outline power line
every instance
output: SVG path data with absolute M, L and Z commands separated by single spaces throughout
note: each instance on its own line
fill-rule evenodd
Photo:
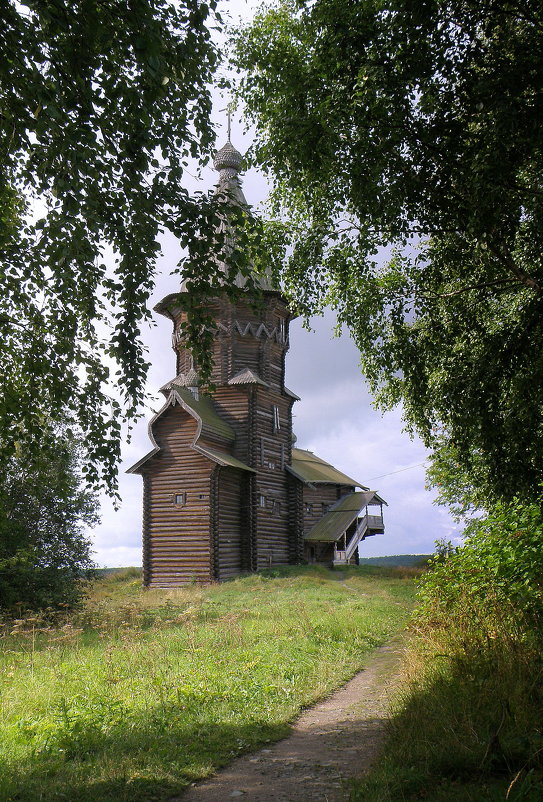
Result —
M 385 474 L 368 479 L 367 481 L 371 481 L 382 478 L 402 472 L 418 467 L 425 466 L 427 462 L 423 462 L 418 464 L 412 465 L 405 468 L 401 469 Z

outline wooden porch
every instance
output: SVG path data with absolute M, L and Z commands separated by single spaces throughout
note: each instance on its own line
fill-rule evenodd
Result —
M 383 533 L 384 529 L 383 518 L 382 514 L 378 515 L 372 515 L 366 514 L 364 517 L 357 519 L 358 523 L 353 532 L 349 534 L 349 530 L 345 530 L 334 545 L 333 565 L 341 565 L 348 564 L 354 556 L 360 542 L 367 537 Z
M 383 500 L 373 491 L 349 493 L 338 501 L 305 536 L 304 552 L 307 561 L 337 565 L 343 565 L 356 562 L 358 545 L 367 537 L 384 533 L 383 514 Z

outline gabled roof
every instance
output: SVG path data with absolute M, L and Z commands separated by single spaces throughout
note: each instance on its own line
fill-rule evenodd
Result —
M 202 396 L 198 399 L 194 398 L 190 390 L 184 387 L 177 385 L 174 380 L 172 384 L 172 388 L 173 400 L 170 395 L 170 403 L 175 400 L 189 412 L 199 423 L 199 429 L 196 440 L 201 436 L 210 436 L 214 438 L 219 437 L 219 438 L 230 442 L 235 439 L 235 434 L 232 428 L 223 420 L 218 416 L 214 409 L 211 399 L 207 396 Z
M 231 385 L 259 384 L 265 387 L 269 387 L 269 384 L 260 378 L 254 371 L 249 368 L 246 368 L 228 380 L 228 384 Z
M 352 493 L 340 499 L 317 523 L 304 537 L 304 540 L 320 542 L 336 542 L 350 525 L 357 517 L 362 509 L 372 501 L 376 495 L 374 491 Z
M 196 399 L 188 389 L 175 384 L 175 379 L 171 384 L 171 388 L 167 403 L 159 411 L 149 423 L 149 436 L 154 448 L 146 455 L 125 472 L 130 473 L 137 473 L 141 467 L 161 450 L 154 439 L 152 427 L 155 421 L 165 413 L 169 407 L 179 403 L 197 422 L 197 430 L 191 446 L 194 450 L 221 466 L 228 466 L 248 471 L 254 470 L 228 453 L 199 441 L 201 437 L 222 441 L 226 449 L 235 439 L 234 432 L 230 426 L 218 416 L 213 407 L 211 399 L 205 396 Z
M 336 484 L 360 487 L 365 490 L 369 489 L 358 481 L 347 476 L 311 452 L 293 447 L 291 465 L 287 466 L 287 470 L 299 479 L 306 484 Z

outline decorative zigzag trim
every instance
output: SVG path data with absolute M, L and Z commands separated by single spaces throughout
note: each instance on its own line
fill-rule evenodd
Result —
M 264 337 L 268 339 L 273 340 L 280 344 L 286 344 L 286 340 L 284 334 L 279 327 L 275 326 L 270 329 L 263 323 L 258 324 L 250 323 L 242 323 L 235 321 L 229 326 L 220 322 L 217 325 L 215 330 L 228 334 L 238 333 L 243 337 L 251 336 L 257 339 Z M 172 342 L 174 347 L 184 341 L 184 338 L 178 329 L 172 337 Z

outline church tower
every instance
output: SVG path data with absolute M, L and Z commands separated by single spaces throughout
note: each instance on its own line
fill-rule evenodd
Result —
M 164 298 L 154 310 L 172 320 L 176 376 L 162 388 L 167 402 L 148 424 L 153 449 L 127 471 L 143 476 L 143 570 L 145 586 L 170 587 L 193 581 L 225 580 L 243 573 L 302 561 L 343 564 L 358 560 L 358 544 L 368 536 L 382 533 L 382 498 L 310 452 L 292 448 L 292 406 L 298 398 L 285 385 L 285 359 L 289 346 L 289 324 L 292 316 L 282 294 L 265 275 L 257 278 L 262 297 L 256 306 L 248 294 L 232 302 L 218 285 L 216 295 L 205 307 L 213 323 L 213 394 L 200 391 L 198 374 L 184 337 L 185 312 L 179 299 L 189 290 L 183 281 L 180 291 Z M 228 203 L 246 205 L 240 181 L 241 156 L 229 141 L 215 156 L 214 165 L 219 174 L 217 193 Z M 369 505 L 380 505 L 380 515 L 369 515 Z M 223 234 L 228 238 L 228 217 L 225 213 Z M 241 289 L 245 282 L 240 274 L 234 280 Z M 227 281 L 228 265 L 218 264 Z
M 188 291 L 183 282 L 180 293 L 170 294 L 154 308 L 173 322 L 173 346 L 176 357 L 176 377 L 163 388 L 168 400 L 165 406 L 150 423 L 149 431 L 156 448 L 129 470 L 144 475 L 144 582 L 153 585 L 182 583 L 194 578 L 202 580 L 219 579 L 275 565 L 297 562 L 302 555 L 301 528 L 293 514 L 292 481 L 285 467 L 291 463 L 292 433 L 292 406 L 297 397 L 284 386 L 285 364 L 291 315 L 282 294 L 274 289 L 266 275 L 259 279 L 264 301 L 256 308 L 248 298 L 233 302 L 219 291 L 206 310 L 214 322 L 212 397 L 200 394 L 199 379 L 182 333 L 187 314 L 179 307 L 179 295 Z M 217 191 L 234 203 L 246 204 L 240 184 L 241 154 L 228 142 L 215 156 L 214 165 L 219 174 Z

